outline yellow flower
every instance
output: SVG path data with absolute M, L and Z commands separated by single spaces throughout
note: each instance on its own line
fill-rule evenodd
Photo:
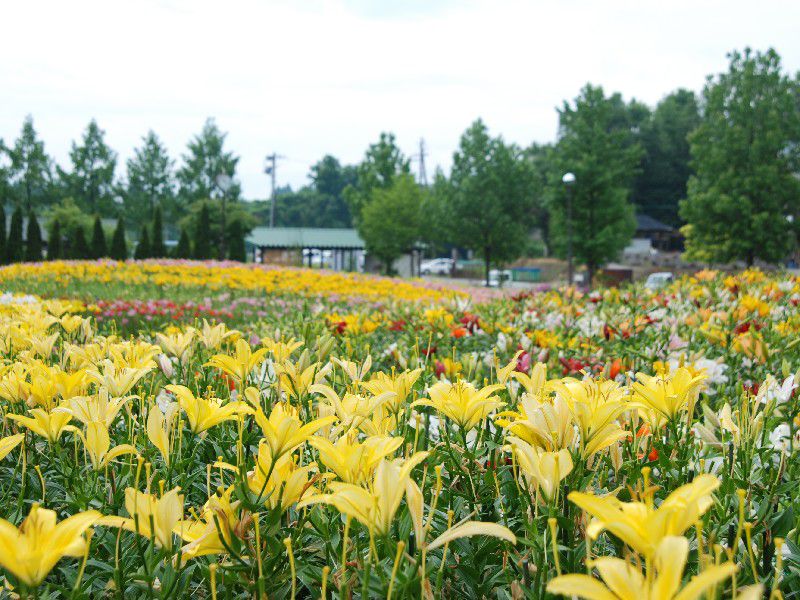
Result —
M 110 446 L 110 437 L 105 424 L 97 421 L 92 421 L 87 426 L 87 430 L 85 434 L 79 431 L 76 432 L 82 440 L 85 448 L 88 453 L 94 469 L 99 470 L 103 468 L 116 458 L 126 454 L 137 454 L 136 448 L 128 444 L 122 444 L 111 449 Z
M 62 411 L 57 409 L 50 413 L 40 408 L 29 411 L 31 417 L 14 414 L 9 414 L 5 417 L 16 421 L 31 431 L 45 438 L 51 443 L 55 443 L 64 431 L 74 431 L 75 427 L 68 424 L 72 418 L 70 412 Z
M 560 482 L 570 474 L 573 468 L 572 456 L 566 448 L 556 452 L 546 452 L 532 446 L 523 440 L 512 437 L 509 441 L 521 470 L 530 484 L 535 483 L 544 498 L 548 502 L 556 498 Z
M 207 500 L 200 513 L 199 518 L 181 521 L 174 528 L 175 532 L 187 543 L 181 548 L 183 560 L 209 555 L 228 553 L 225 544 L 230 548 L 235 531 L 240 524 L 240 520 L 238 516 L 239 501 L 231 502 L 232 486 L 220 494 L 214 494 Z
M 285 342 L 283 341 L 275 341 L 269 338 L 267 338 L 262 341 L 272 354 L 275 362 L 282 363 L 286 361 L 291 357 L 292 353 L 303 345 L 303 341 L 297 341 L 293 338 Z
M 428 452 L 417 452 L 407 459 L 391 461 L 383 460 L 379 463 L 367 488 L 352 484 L 334 481 L 329 483 L 331 493 L 315 495 L 299 503 L 298 507 L 319 503 L 332 505 L 343 514 L 356 519 L 368 529 L 371 535 L 387 535 L 406 490 L 406 483 L 410 478 L 411 470 L 428 456 Z
M 470 383 L 461 380 L 454 383 L 450 383 L 442 381 L 435 384 L 429 390 L 430 399 L 417 400 L 411 406 L 429 406 L 457 423 L 463 430 L 468 431 L 474 428 L 494 410 L 503 405 L 502 401 L 491 394 L 504 388 L 502 384 L 490 385 L 478 390 Z
M 17 434 L 0 438 L 0 460 L 4 459 L 7 455 L 23 441 L 25 434 L 19 433 L 21 434 Z
M 167 385 L 166 389 L 173 393 L 177 398 L 180 406 L 186 413 L 192 433 L 200 434 L 212 427 L 223 422 L 236 419 L 238 415 L 252 412 L 251 408 L 244 402 L 230 402 L 224 405 L 221 399 L 215 398 L 208 399 L 195 397 L 189 388 L 182 385 Z
M 147 423 L 147 434 L 150 441 L 160 452 L 166 465 L 170 465 L 170 459 L 172 443 L 172 434 L 177 418 L 179 407 L 178 403 L 171 403 L 167 405 L 165 412 L 162 412 L 158 405 L 151 406 L 148 414 Z
M 393 372 L 390 375 L 382 372 L 375 373 L 372 378 L 368 381 L 361 383 L 361 388 L 365 389 L 375 396 L 380 396 L 387 392 L 391 392 L 395 394 L 387 401 L 387 406 L 391 411 L 395 412 L 401 408 L 407 400 L 412 388 L 419 378 L 422 372 L 421 367 L 413 370 L 407 371 L 397 374 Z
M 632 386 L 635 401 L 655 414 L 654 425 L 658 426 L 664 421 L 673 421 L 684 411 L 691 411 L 702 387 L 703 383 L 707 377 L 703 374 L 693 376 L 689 369 L 682 367 L 664 376 L 650 376 L 637 372 L 636 381 Z
M 308 393 L 314 385 L 322 380 L 330 369 L 330 364 L 320 369 L 320 363 L 314 363 L 304 367 L 302 360 L 295 364 L 289 361 L 276 365 L 275 371 L 279 378 L 281 390 L 290 397 L 298 398 Z
M 235 346 L 235 353 L 233 357 L 226 354 L 218 354 L 213 356 L 205 365 L 217 368 L 231 377 L 241 388 L 245 387 L 249 375 L 257 365 L 261 363 L 269 350 L 266 348 L 261 348 L 253 352 L 248 343 L 243 339 L 237 339 Z
M 123 406 L 137 396 L 129 396 L 112 398 L 107 389 L 101 388 L 98 394 L 91 396 L 75 396 L 59 409 L 69 411 L 75 419 L 79 421 L 85 426 L 94 421 L 102 422 L 107 428 L 112 426 Z
M 157 546 L 169 549 L 173 548 L 173 531 L 177 529 L 183 517 L 184 496 L 179 493 L 181 488 L 177 487 L 167 492 L 160 497 L 129 487 L 125 489 L 125 507 L 130 517 L 108 516 L 100 518 L 97 524 L 115 527 L 119 527 L 155 541 Z
M 592 560 L 591 564 L 598 572 L 603 581 L 584 574 L 562 575 L 550 581 L 547 587 L 549 593 L 593 600 L 695 600 L 702 597 L 705 591 L 733 576 L 738 568 L 733 562 L 708 567 L 695 576 L 681 590 L 681 583 L 690 545 L 685 537 L 669 536 L 660 541 L 654 556 L 653 566 L 655 574 L 642 574 L 641 567 L 619 558 L 603 557 Z M 742 600 L 759 598 L 750 592 L 736 596 Z
M 595 539 L 602 531 L 606 530 L 613 534 L 641 555 L 649 558 L 654 555 L 660 543 L 665 537 L 682 535 L 688 528 L 693 526 L 713 503 L 712 493 L 720 484 L 718 478 L 708 474 L 701 474 L 692 482 L 679 487 L 666 498 L 657 509 L 653 506 L 653 489 L 644 489 L 644 501 L 622 502 L 613 496 L 601 497 L 581 492 L 571 492 L 567 498 L 595 518 L 587 529 L 587 535 Z
M 177 331 L 168 335 L 160 332 L 156 333 L 156 338 L 159 344 L 166 354 L 176 357 L 180 362 L 184 362 L 191 355 L 191 351 L 195 338 L 195 330 L 191 327 L 182 332 Z
M 495 423 L 500 426 L 505 428 L 513 435 L 523 440 L 529 444 L 550 451 L 572 447 L 576 437 L 574 422 L 566 401 L 559 396 L 552 400 L 540 400 L 527 393 L 521 397 L 517 411 L 505 411 L 498 414 Z
M 138 368 L 123 366 L 119 366 L 110 360 L 104 360 L 102 363 L 102 370 L 99 368 L 87 370 L 87 377 L 101 387 L 104 387 L 112 397 L 121 397 L 127 395 L 136 383 L 150 371 L 153 367 Z
M 0 564 L 26 586 L 35 587 L 39 585 L 62 557 L 66 556 L 75 557 L 83 556 L 86 550 L 86 540 L 82 534 L 101 517 L 99 512 L 92 510 L 75 514 L 58 523 L 55 511 L 42 508 L 37 504 L 33 504 L 27 517 L 18 529 L 6 520 L 0 518 Z
M 322 384 L 314 384 L 307 390 L 311 393 L 322 394 L 330 404 L 330 408 L 340 420 L 340 427 L 346 432 L 356 429 L 361 429 L 369 435 L 377 435 L 383 432 L 381 427 L 377 427 L 386 415 L 381 409 L 383 405 L 394 397 L 394 392 L 385 392 L 379 396 L 364 396 L 350 393 L 346 393 L 342 398 L 329 386 Z M 325 405 L 321 403 L 319 411 L 323 414 Z
M 301 467 L 291 455 L 285 454 L 272 463 L 271 452 L 266 442 L 262 440 L 259 447 L 255 468 L 248 473 L 247 483 L 251 492 L 256 495 L 256 501 L 264 503 L 270 509 L 280 508 L 281 512 L 297 502 L 306 494 L 314 494 L 317 490 L 311 486 L 311 474 L 316 471 L 316 463 L 310 463 Z
M 370 436 L 361 443 L 352 435 L 340 437 L 335 444 L 324 438 L 320 437 L 312 438 L 309 443 L 319 451 L 322 464 L 335 473 L 338 478 L 347 483 L 360 484 L 370 478 L 380 461 L 394 453 L 403 443 L 403 437 Z
M 271 459 L 276 460 L 281 456 L 291 452 L 306 441 L 320 429 L 336 421 L 336 416 L 325 417 L 303 424 L 298 415 L 297 409 L 287 404 L 278 403 L 272 409 L 268 418 L 259 406 L 256 411 L 255 418 L 264 435 L 264 439 L 269 448 Z
M 228 330 L 224 323 L 220 323 L 212 326 L 206 319 L 203 319 L 203 328 L 196 333 L 200 341 L 207 349 L 211 350 L 216 349 L 231 337 L 241 336 L 241 332 L 237 330 Z

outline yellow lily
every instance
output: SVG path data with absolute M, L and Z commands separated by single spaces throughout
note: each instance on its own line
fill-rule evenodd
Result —
M 490 385 L 478 390 L 470 383 L 460 380 L 455 383 L 441 381 L 433 385 L 429 391 L 430 399 L 421 399 L 414 402 L 411 406 L 429 406 L 457 423 L 464 431 L 468 431 L 476 427 L 493 411 L 504 404 L 501 400 L 491 394 L 504 388 L 502 384 Z
M 66 410 L 86 427 L 92 420 L 102 422 L 108 429 L 114 424 L 120 411 L 124 405 L 137 396 L 111 397 L 107 389 L 101 388 L 99 392 L 92 396 L 75 396 L 57 410 Z
M 87 370 L 87 377 L 94 382 L 100 387 L 104 387 L 112 397 L 122 397 L 129 393 L 142 377 L 149 373 L 152 367 L 138 368 L 123 366 L 119 366 L 107 359 L 101 362 L 102 368 L 91 369 Z
M 353 434 L 339 438 L 335 444 L 322 437 L 315 437 L 310 439 L 309 444 L 318 450 L 322 464 L 335 473 L 341 481 L 354 484 L 361 484 L 370 478 L 380 461 L 392 454 L 403 444 L 403 437 L 370 436 L 362 442 L 358 441 Z
M 410 479 L 411 470 L 428 456 L 428 452 L 418 452 L 405 460 L 388 461 L 384 459 L 379 463 L 367 488 L 348 483 L 334 481 L 329 483 L 330 493 L 315 495 L 299 503 L 298 508 L 313 504 L 322 503 L 332 505 L 343 514 L 356 519 L 369 529 L 370 535 L 384 535 L 388 533 L 406 490 L 406 481 Z
M 341 428 L 346 432 L 355 429 L 361 429 L 369 435 L 375 435 L 379 433 L 374 426 L 374 419 L 383 417 L 384 413 L 380 410 L 383 404 L 393 398 L 393 392 L 387 392 L 379 396 L 364 396 L 350 393 L 346 393 L 342 398 L 329 386 L 322 384 L 316 384 L 308 387 L 308 392 L 323 395 L 328 401 L 332 410 L 339 419 Z
M 368 355 L 364 362 L 361 364 L 341 358 L 334 357 L 330 360 L 335 364 L 345 373 L 352 383 L 359 383 L 366 377 L 372 365 L 372 359 L 371 355 Z
M 0 397 L 8 401 L 13 404 L 17 404 L 26 401 L 30 393 L 30 384 L 27 380 L 28 376 L 28 372 L 26 367 L 19 363 L 15 363 L 9 370 L 5 372 L 0 380 Z
M 202 556 L 229 553 L 225 545 L 231 546 L 232 539 L 241 523 L 238 514 L 240 501 L 231 501 L 233 486 L 220 494 L 214 494 L 207 501 L 203 507 L 198 518 L 182 521 L 175 526 L 174 531 L 187 543 L 181 548 L 183 560 Z
M 390 411 L 395 412 L 399 411 L 403 406 L 407 400 L 412 388 L 419 378 L 422 372 L 422 368 L 415 369 L 396 374 L 388 374 L 381 372 L 375 373 L 372 378 L 368 381 L 361 383 L 361 388 L 366 389 L 375 396 L 380 396 L 385 393 L 390 392 L 394 394 L 388 401 L 386 406 Z
M 62 434 L 66 431 L 74 431 L 76 427 L 69 425 L 72 416 L 66 411 L 55 410 L 52 412 L 48 412 L 40 408 L 29 410 L 30 417 L 22 415 L 12 414 L 6 414 L 7 418 L 18 422 L 25 427 L 36 434 L 46 438 L 51 443 L 55 443 Z
M 291 452 L 310 438 L 320 429 L 336 421 L 336 416 L 325 417 L 303 424 L 298 415 L 297 409 L 285 403 L 276 403 L 268 418 L 259 406 L 256 411 L 255 418 L 264 435 L 264 439 L 270 451 L 271 460 L 276 460 L 283 455 Z
M 293 456 L 285 454 L 279 458 L 272 464 L 271 452 L 266 442 L 262 440 L 259 447 L 255 468 L 248 473 L 247 483 L 251 492 L 257 496 L 257 501 L 265 504 L 268 508 L 285 510 L 293 504 L 298 503 L 305 494 L 313 494 L 317 491 L 312 485 L 311 474 L 316 471 L 316 464 L 312 462 L 301 467 Z
M 538 398 L 544 395 L 547 389 L 547 367 L 545 363 L 538 362 L 533 366 L 530 375 L 516 371 L 512 372 L 510 376 L 518 381 L 525 391 L 525 393 L 535 398 Z
M 289 361 L 286 361 L 276 365 L 275 371 L 279 378 L 281 390 L 289 397 L 298 398 L 310 392 L 314 385 L 322 381 L 329 370 L 331 366 L 327 365 L 320 369 L 320 363 L 313 363 L 305 367 L 302 366 L 302 360 L 295 364 Z
M 191 351 L 195 338 L 195 329 L 190 327 L 183 331 L 176 331 L 166 334 L 160 332 L 156 333 L 156 338 L 159 344 L 166 354 L 175 357 L 181 362 L 185 362 L 187 358 L 191 356 Z
M 302 341 L 297 341 L 293 338 L 285 342 L 283 341 L 277 341 L 267 338 L 263 340 L 263 342 L 273 356 L 274 361 L 277 363 L 282 363 L 288 360 L 295 351 L 304 345 Z
M 247 341 L 243 339 L 237 339 L 235 346 L 235 353 L 233 357 L 226 354 L 219 354 L 215 355 L 207 362 L 205 366 L 211 366 L 219 369 L 231 377 L 243 389 L 246 385 L 247 380 L 250 374 L 256 366 L 262 362 L 268 351 L 268 348 L 261 348 L 253 352 Z
M 2 460 L 15 448 L 23 441 L 25 434 L 22 433 L 0 438 L 0 460 Z
M 675 490 L 655 509 L 653 501 L 653 489 L 649 488 L 645 480 L 644 501 L 622 502 L 613 496 L 601 497 L 581 492 L 571 492 L 567 498 L 595 518 L 587 529 L 587 534 L 594 540 L 604 529 L 613 534 L 641 555 L 649 558 L 654 555 L 659 544 L 665 537 L 682 535 L 686 530 L 694 525 L 713 503 L 712 492 L 721 485 L 715 475 L 701 474 L 692 482 L 679 487 Z
M 54 376 L 56 388 L 61 396 L 65 401 L 77 396 L 85 394 L 87 389 L 87 382 L 86 371 L 81 368 L 73 372 L 61 371 L 60 369 Z
M 501 384 L 506 384 L 515 368 L 517 364 L 519 356 L 522 354 L 522 350 L 518 350 L 507 365 L 501 367 L 498 361 L 495 358 L 495 368 L 497 381 Z
M 172 443 L 172 434 L 177 418 L 179 407 L 177 403 L 171 403 L 166 407 L 166 411 L 162 413 L 161 409 L 156 405 L 150 407 L 147 422 L 147 435 L 152 444 L 158 449 L 162 456 L 166 465 L 170 465 L 170 459 Z
M 113 448 L 110 447 L 110 437 L 105 424 L 97 421 L 92 421 L 87 425 L 87 429 L 85 434 L 77 430 L 77 432 L 82 441 L 92 463 L 94 470 L 101 470 L 117 457 L 128 454 L 137 454 L 136 448 L 128 444 L 122 444 Z
M 177 397 L 179 405 L 186 413 L 192 433 L 201 434 L 210 428 L 223 422 L 236 419 L 240 414 L 251 413 L 252 409 L 244 402 L 230 402 L 223 405 L 221 399 L 215 398 L 199 398 L 194 396 L 190 389 L 182 385 L 167 385 L 166 388 Z
M 603 557 L 592 560 L 591 564 L 598 572 L 603 582 L 585 574 L 572 574 L 556 577 L 548 583 L 547 592 L 589 600 L 696 600 L 704 596 L 706 591 L 733 576 L 738 568 L 733 562 L 708 567 L 682 587 L 681 583 L 687 559 L 689 543 L 685 537 L 669 536 L 661 540 L 654 555 L 653 566 L 655 573 L 642 574 L 641 566 L 619 558 Z M 755 600 L 760 595 L 753 595 L 754 587 L 736 597 L 741 600 Z M 761 591 L 757 585 L 756 590 Z
M 510 437 L 509 441 L 521 470 L 529 485 L 535 484 L 547 503 L 557 497 L 560 482 L 568 476 L 574 466 L 570 452 L 565 449 L 555 452 L 546 452 L 532 446 L 519 438 Z
M 102 516 L 99 512 L 92 510 L 75 514 L 58 523 L 55 511 L 42 508 L 37 504 L 33 504 L 28 515 L 18 528 L 4 519 L 0 519 L 0 565 L 13 575 L 23 584 L 30 587 L 36 587 L 42 582 L 60 559 L 65 556 L 80 557 L 86 553 L 86 540 L 82 534 Z
M 636 380 L 633 384 L 634 399 L 639 405 L 652 412 L 654 417 L 652 425 L 658 427 L 665 421 L 673 421 L 683 412 L 692 410 L 704 382 L 707 377 L 703 374 L 693 376 L 690 370 L 685 367 L 681 367 L 672 372 L 659 376 L 651 376 L 641 373 L 637 373 Z
M 183 518 L 184 496 L 179 493 L 181 488 L 177 487 L 167 492 L 160 497 L 128 487 L 125 491 L 125 507 L 130 517 L 114 516 L 108 516 L 100 518 L 97 524 L 114 527 L 119 527 L 155 541 L 157 546 L 169 549 L 173 548 L 173 533 Z
M 532 445 L 548 451 L 553 451 L 565 448 L 572 448 L 576 439 L 576 435 L 573 418 L 566 402 L 561 398 L 539 400 L 537 396 L 526 393 L 521 397 L 517 411 L 505 411 L 498 414 L 495 423 L 506 429 L 514 436 Z

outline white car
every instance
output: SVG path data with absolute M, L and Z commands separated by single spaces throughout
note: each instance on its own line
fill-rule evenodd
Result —
M 421 275 L 449 275 L 452 271 L 454 262 L 452 259 L 444 258 L 438 258 L 436 259 L 428 260 L 421 263 L 420 270 Z
M 654 290 L 659 289 L 667 285 L 673 281 L 675 276 L 670 272 L 657 272 L 649 275 L 644 285 L 648 289 Z

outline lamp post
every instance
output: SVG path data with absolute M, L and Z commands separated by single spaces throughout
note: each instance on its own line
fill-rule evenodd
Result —
M 221 224 L 219 246 L 219 259 L 224 261 L 227 256 L 226 214 L 227 208 L 227 194 L 232 184 L 232 178 L 226 174 L 222 173 L 215 178 L 215 182 L 221 194 L 222 207 L 221 216 Z
M 562 181 L 568 190 L 566 212 L 567 236 L 567 250 L 568 272 L 568 286 L 572 286 L 574 279 L 573 256 L 572 233 L 572 208 L 574 197 L 574 185 L 577 180 L 573 172 L 568 172 L 562 176 Z

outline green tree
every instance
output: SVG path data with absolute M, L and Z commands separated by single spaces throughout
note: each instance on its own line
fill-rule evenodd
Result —
M 100 216 L 96 215 L 94 220 L 93 227 L 90 250 L 90 258 L 97 259 L 107 256 L 108 253 L 106 239 Z
M 10 173 L 14 196 L 17 202 L 21 203 L 29 214 L 35 208 L 49 204 L 52 200 L 53 195 L 52 184 L 52 162 L 44 149 L 44 143 L 38 137 L 33 125 L 33 119 L 29 114 L 24 121 L 21 134 L 9 152 L 11 162 Z
M 185 228 L 181 228 L 179 240 L 174 252 L 174 258 L 187 259 L 192 258 L 192 251 L 190 239 L 187 231 Z
M 0 201 L 0 264 L 5 263 L 7 255 L 6 250 L 7 245 L 6 230 L 6 214 L 3 206 Z
M 87 127 L 80 145 L 73 142 L 70 154 L 72 170 L 67 172 L 59 168 L 59 175 L 69 196 L 77 199 L 82 208 L 91 214 L 112 215 L 115 211 L 114 199 L 115 195 L 114 177 L 117 155 L 104 141 L 105 132 L 92 119 Z
M 551 238 L 557 254 L 565 257 L 568 238 L 567 194 L 572 193 L 572 240 L 575 259 L 586 264 L 590 284 L 599 266 L 617 257 L 630 241 L 636 228 L 634 208 L 629 199 L 642 151 L 636 139 L 636 125 L 620 117 L 620 105 L 624 106 L 618 93 L 606 98 L 602 88 L 588 84 L 572 104 L 565 102 L 559 113 L 559 139 L 556 146 L 554 158 L 557 169 L 553 176 L 550 198 Z M 571 171 L 576 177 L 576 182 L 570 191 L 561 183 L 561 174 Z
M 236 167 L 240 158 L 223 148 L 227 134 L 221 132 L 213 119 L 208 118 L 200 134 L 196 136 L 189 142 L 187 154 L 183 155 L 183 164 L 177 172 L 177 178 L 180 187 L 179 195 L 183 204 L 187 205 L 199 200 L 220 199 L 224 193 L 219 184 L 221 175 L 228 178 L 233 182 L 225 195 L 228 200 L 237 200 L 240 195 L 240 185 L 235 181 Z
M 228 251 L 229 252 L 228 257 L 231 260 L 241 262 L 247 262 L 247 257 L 245 243 L 245 235 L 243 231 L 242 223 L 241 219 L 237 219 L 230 224 L 230 239 Z
M 363 209 L 371 201 L 372 193 L 375 189 L 389 189 L 398 175 L 410 173 L 410 161 L 403 154 L 395 142 L 395 136 L 390 133 L 381 133 L 379 141 L 368 148 L 364 159 L 356 168 L 356 182 L 347 186 L 343 193 L 351 214 L 353 222 L 358 225 Z
M 129 225 L 145 222 L 151 219 L 157 206 L 161 207 L 167 217 L 168 222 L 176 220 L 174 162 L 169 156 L 166 148 L 158 137 L 152 130 L 142 140 L 142 145 L 134 151 L 134 156 L 127 160 L 127 188 L 125 196 L 125 210 L 126 220 Z
M 126 241 L 124 220 L 120 217 L 117 221 L 116 227 L 113 235 L 112 242 L 109 254 L 111 259 L 122 261 L 126 260 L 128 256 L 127 242 Z
M 41 229 L 35 214 L 36 213 L 30 212 L 28 218 L 25 251 L 25 262 L 37 262 L 42 260 L 42 247 L 43 245 Z
M 152 227 L 152 240 L 150 249 L 151 257 L 156 258 L 161 258 L 166 257 L 167 253 L 164 242 L 163 231 L 162 214 L 160 206 L 156 206 L 154 211 Z
M 73 229 L 70 236 L 69 242 L 71 258 L 77 260 L 83 260 L 91 258 L 91 251 L 87 243 L 85 230 L 82 226 L 76 225 Z
M 691 173 L 688 135 L 699 125 L 700 115 L 698 103 L 694 93 L 688 90 L 681 89 L 668 95 L 659 102 L 650 120 L 641 127 L 640 138 L 644 151 L 641 166 L 641 171 L 635 181 L 632 199 L 639 211 L 675 227 L 680 226 L 679 201 L 686 197 L 687 183 Z
M 63 249 L 61 227 L 60 223 L 57 219 L 53 219 L 50 223 L 48 234 L 47 255 L 47 260 L 57 260 L 63 258 Z
M 140 235 L 134 251 L 134 259 L 139 260 L 147 259 L 151 257 L 151 250 L 148 229 L 147 225 L 143 225 L 141 229 Z
M 522 153 L 515 147 L 505 144 L 501 137 L 491 138 L 486 125 L 478 119 L 462 135 L 459 148 L 454 155 L 445 209 L 449 217 L 450 228 L 449 236 L 456 245 L 473 250 L 484 259 L 486 281 L 488 285 L 490 266 L 502 264 L 521 255 L 529 238 L 535 197 Z
M 58 221 L 62 231 L 68 236 L 70 236 L 77 225 L 84 229 L 85 234 L 90 231 L 93 224 L 93 218 L 89 215 L 83 212 L 71 198 L 66 198 L 59 203 L 50 207 L 48 218 L 48 222 Z
M 207 202 L 202 201 L 200 210 L 196 219 L 189 223 L 185 224 L 183 228 L 192 230 L 195 236 L 194 247 L 194 258 L 198 260 L 207 260 L 212 257 L 211 242 L 210 244 L 211 237 L 209 233 L 210 227 L 210 214 Z
M 21 206 L 17 206 L 12 215 L 10 223 L 6 247 L 6 262 L 10 263 L 19 262 L 23 259 L 24 255 L 23 226 L 23 214 Z
M 219 203 L 213 204 L 199 200 L 188 207 L 188 213 L 180 222 L 180 226 L 188 232 L 192 233 L 194 240 L 194 258 L 201 260 L 220 257 L 219 253 L 214 253 L 212 241 L 219 239 L 222 223 L 221 207 Z M 258 222 L 242 203 L 233 203 L 228 208 L 226 219 L 226 238 L 232 241 L 234 233 L 238 235 L 235 228 L 241 227 L 241 236 L 246 237 Z
M 410 250 L 419 237 L 420 225 L 420 211 L 422 204 L 422 191 L 409 173 L 396 177 L 391 187 L 376 189 L 370 202 L 364 207 L 359 227 L 360 232 L 364 240 L 367 252 L 375 256 L 381 263 L 386 275 L 392 274 L 395 260 Z
M 703 116 L 700 124 L 690 137 L 692 164 L 695 174 L 689 179 L 687 199 L 681 203 L 681 215 L 690 225 L 685 229 L 687 256 L 699 260 L 723 262 L 741 259 L 751 265 L 757 259 L 775 263 L 785 258 L 797 241 L 797 222 L 800 215 L 800 137 L 799 82 L 783 73 L 779 55 L 773 50 L 754 53 L 749 49 L 729 54 L 730 63 L 728 71 L 710 79 L 703 91 Z

